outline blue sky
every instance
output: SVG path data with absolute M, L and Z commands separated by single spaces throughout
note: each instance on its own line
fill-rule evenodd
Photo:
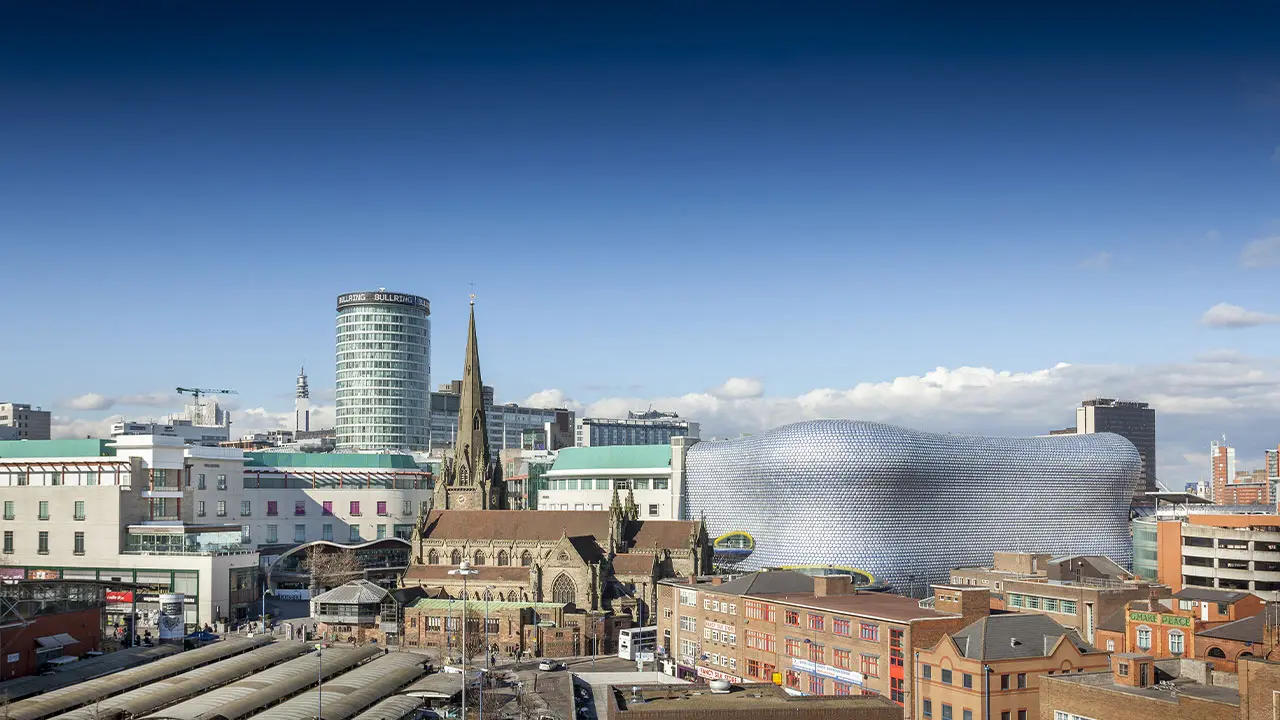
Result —
M 316 388 L 332 386 L 333 298 L 342 291 L 384 287 L 433 300 L 433 382 L 448 382 L 460 369 L 469 283 L 475 282 L 486 380 L 508 401 L 545 391 L 582 406 L 671 401 L 690 394 L 732 402 L 791 402 L 817 388 L 847 389 L 970 366 L 1027 375 L 1062 364 L 1107 370 L 1067 384 L 1024 422 L 972 419 L 964 409 L 991 399 L 981 387 L 918 406 L 909 396 L 760 416 L 760 424 L 824 411 L 962 430 L 1024 432 L 1070 424 L 1075 392 L 1144 393 L 1168 399 L 1168 447 L 1198 452 L 1217 434 L 1231 431 L 1246 459 L 1275 444 L 1280 349 L 1280 62 L 1274 8 L 1212 12 L 971 9 L 836 10 L 806 3 L 597 6 L 493 4 L 465 9 L 362 2 L 359 14 L 320 5 L 242 9 L 139 2 L 29 7 L 0 17 L 0 264 L 12 304 L 1 321 L 0 395 L 55 408 L 70 433 L 111 415 L 152 416 L 172 408 L 172 401 L 127 402 L 181 385 L 236 387 L 238 407 L 286 411 L 297 366 L 306 360 Z M 688 408 L 725 433 L 754 429 L 735 412 L 694 402 Z M 1186 379 L 1218 371 L 1227 352 L 1240 376 L 1223 387 Z M 1200 322 L 1220 302 L 1238 307 L 1227 330 Z M 87 393 L 114 400 L 89 411 L 68 406 Z M 721 388 L 728 378 L 751 379 L 749 395 Z

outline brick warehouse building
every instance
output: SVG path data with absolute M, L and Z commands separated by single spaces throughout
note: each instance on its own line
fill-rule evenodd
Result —
M 915 650 L 935 645 L 946 633 L 956 632 L 989 612 L 989 592 L 984 588 L 936 587 L 932 602 L 879 593 L 857 592 L 848 575 L 812 576 L 784 569 L 754 573 L 727 580 L 717 577 L 659 582 L 658 644 L 667 674 L 706 680 L 724 679 L 734 683 L 768 681 L 785 687 L 794 693 L 821 695 L 853 695 L 869 692 L 883 695 L 906 709 L 905 717 L 912 718 L 912 677 Z

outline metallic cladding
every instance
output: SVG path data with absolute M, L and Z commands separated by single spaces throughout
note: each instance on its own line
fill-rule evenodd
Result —
M 738 566 L 745 569 L 803 564 L 850 566 L 864 570 L 902 592 L 925 594 L 929 583 L 947 582 L 952 568 L 989 565 L 994 551 L 1032 551 L 1059 554 L 1103 554 L 1127 567 L 1132 555 L 1128 512 L 1141 469 L 1140 455 L 1128 440 L 1111 433 L 1020 438 L 997 438 L 927 433 L 878 423 L 843 420 L 819 420 L 786 425 L 758 435 L 733 440 L 700 442 L 688 450 L 684 488 L 686 518 L 705 518 L 711 537 L 742 530 L 754 537 L 754 553 Z

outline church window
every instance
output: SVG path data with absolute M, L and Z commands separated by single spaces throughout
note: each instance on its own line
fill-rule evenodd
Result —
M 460 551 L 455 549 L 451 552 L 450 559 L 450 564 L 455 565 L 459 565 L 462 560 L 462 555 Z
M 558 560 L 561 562 L 566 562 L 569 560 L 569 556 L 567 552 L 561 551 L 558 556 Z
M 522 553 L 520 562 L 522 566 L 530 566 L 532 563 L 532 558 L 531 554 L 527 549 Z
M 481 426 L 481 416 L 480 412 L 476 412 L 473 418 L 473 430 L 480 430 Z
M 507 601 L 511 602 L 515 602 L 519 599 L 515 590 L 510 590 L 507 595 Z
M 474 564 L 479 565 L 484 565 L 486 558 L 485 553 L 481 550 L 477 550 L 474 555 Z
M 555 580 L 552 586 L 552 601 L 558 603 L 572 603 L 576 601 L 576 589 L 572 580 L 568 575 L 561 573 Z
M 509 556 L 505 550 L 500 550 L 497 555 L 497 565 L 501 566 L 505 566 L 509 565 Z
M 428 564 L 433 565 L 439 564 L 439 553 L 433 549 L 429 551 L 427 560 Z

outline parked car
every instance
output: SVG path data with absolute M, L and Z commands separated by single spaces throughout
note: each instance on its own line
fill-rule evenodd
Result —
M 538 668 L 541 671 L 552 671 L 561 669 L 564 666 L 554 660 L 544 660 L 539 663 Z

